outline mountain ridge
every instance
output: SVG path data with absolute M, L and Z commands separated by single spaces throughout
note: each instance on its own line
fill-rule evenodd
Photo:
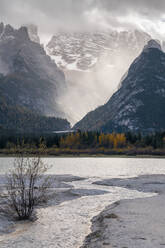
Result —
M 59 103 L 58 103 L 61 90 L 66 87 L 65 75 L 56 65 L 46 53 L 44 49 L 40 44 L 33 41 L 30 38 L 26 27 L 22 27 L 18 29 L 14 29 L 11 25 L 5 25 L 1 22 L 0 27 L 0 97 L 5 106 L 6 106 L 14 112 L 13 106 L 16 106 L 15 110 L 19 114 L 23 110 L 30 115 L 31 123 L 35 117 L 35 113 L 38 117 L 56 117 L 65 118 L 65 114 L 63 112 Z M 3 107 L 1 109 L 0 117 L 4 117 Z M 22 110 L 18 111 L 17 105 Z M 64 126 L 68 126 L 68 122 L 66 122 Z M 17 117 L 19 120 L 19 115 Z
M 139 57 L 136 58 L 130 67 L 127 75 L 122 82 L 120 89 L 112 96 L 106 104 L 89 113 L 79 122 L 73 128 L 84 130 L 100 130 L 106 132 L 120 131 L 151 132 L 159 131 L 165 129 L 164 107 L 165 101 L 165 53 L 160 48 L 160 44 L 153 40 L 152 40 L 145 47 Z
M 64 111 L 67 112 L 68 118 L 71 122 L 73 124 L 80 120 L 86 113 L 105 103 L 113 93 L 117 90 L 119 81 L 132 62 L 140 53 L 147 41 L 151 39 L 150 35 L 144 32 L 137 30 L 122 31 L 102 30 L 98 31 L 88 32 L 83 31 L 71 32 L 57 32 L 47 45 L 46 50 L 47 52 L 55 62 L 59 68 L 63 70 L 65 74 L 67 82 L 67 89 L 62 98 L 63 106 L 65 105 Z M 69 101 L 72 97 L 73 101 Z

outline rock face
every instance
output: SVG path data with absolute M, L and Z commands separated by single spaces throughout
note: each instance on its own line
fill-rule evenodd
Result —
M 1 23 L 0 26 L 0 96 L 0 100 L 9 106 L 18 106 L 34 113 L 34 112 L 38 115 L 57 117 L 64 115 L 58 102 L 58 98 L 62 89 L 66 87 L 65 77 L 63 73 L 56 65 L 46 53 L 41 45 L 37 43 L 32 41 L 29 37 L 28 31 L 26 27 L 22 27 L 16 31 L 12 26 Z
M 94 67 L 98 63 L 99 63 L 102 56 L 111 56 L 111 58 L 109 57 L 109 66 L 114 66 L 116 61 L 113 61 L 113 55 L 119 53 L 124 48 L 134 55 L 135 53 L 140 51 L 146 42 L 152 38 L 146 33 L 136 30 L 134 31 L 124 31 L 120 32 L 114 31 L 107 31 L 90 33 L 88 32 L 80 33 L 82 32 L 66 33 L 62 32 L 55 35 L 53 37 L 47 46 L 47 51 L 49 55 L 53 58 L 58 66 L 64 69 L 69 70 L 84 71 L 88 71 Z
M 33 24 L 30 24 L 26 26 L 28 30 L 29 38 L 33 41 L 37 43 L 40 43 L 40 39 L 38 33 L 38 27 L 37 26 Z
M 110 99 L 106 104 L 87 114 L 80 122 L 76 124 L 74 128 L 78 128 L 84 130 L 101 130 L 106 132 L 119 131 L 126 131 L 130 130 L 132 131 L 151 132 L 163 130 L 165 129 L 165 117 L 164 113 L 165 109 L 165 53 L 161 49 L 160 43 L 152 39 L 144 48 L 140 56 L 135 59 L 124 78 L 119 89 Z
M 65 106 L 65 110 L 68 114 L 69 120 L 74 123 L 81 119 L 86 113 L 105 103 L 113 93 L 117 90 L 119 81 L 132 62 L 139 54 L 145 45 L 151 38 L 148 34 L 137 30 L 131 31 L 116 32 L 111 30 L 105 30 L 107 31 L 92 32 L 81 32 L 67 33 L 62 32 L 55 35 L 48 44 L 46 48 L 47 52 L 56 63 L 58 67 L 63 69 L 68 83 L 66 92 L 62 100 Z M 73 101 L 70 101 L 71 97 Z

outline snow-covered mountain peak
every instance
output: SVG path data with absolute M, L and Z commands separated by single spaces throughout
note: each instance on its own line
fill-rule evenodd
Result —
M 105 30 L 98 32 L 99 31 L 91 32 L 74 32 L 70 33 L 60 32 L 54 35 L 51 40 L 46 47 L 47 52 L 52 58 L 60 68 L 67 70 L 82 71 L 89 71 L 98 64 L 102 63 L 102 59 L 106 58 L 106 62 L 109 67 L 114 66 L 115 61 L 113 61 L 114 55 L 116 53 L 118 57 L 120 53 L 121 55 L 121 50 L 125 49 L 129 50 L 130 55 L 132 51 L 133 59 L 141 50 L 148 41 L 151 40 L 151 36 L 144 32 L 138 30 L 126 31 L 128 30 L 119 32 L 111 30 Z
M 113 31 L 115 30 L 101 30 L 84 32 L 80 31 L 74 32 L 59 32 L 54 35 L 46 47 L 47 53 L 65 73 L 68 88 L 61 102 L 69 116 L 68 119 L 73 123 L 79 120 L 88 112 L 105 103 L 109 98 L 117 89 L 122 76 L 123 76 L 128 69 L 130 65 L 139 54 L 147 43 L 152 37 L 143 31 L 137 30 Z M 71 97 L 75 101 L 70 101 Z

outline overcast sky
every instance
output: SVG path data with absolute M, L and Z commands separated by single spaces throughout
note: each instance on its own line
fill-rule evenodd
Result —
M 0 13 L 1 21 L 8 23 L 16 27 L 18 27 L 27 23 L 33 23 L 38 25 L 40 33 L 43 38 L 51 35 L 57 31 L 62 29 L 73 30 L 84 30 L 100 28 L 128 29 L 129 28 L 139 28 L 155 35 L 156 38 L 165 36 L 165 0 L 0 0 Z

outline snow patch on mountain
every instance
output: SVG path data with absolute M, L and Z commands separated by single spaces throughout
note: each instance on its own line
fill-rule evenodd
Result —
M 68 118 L 73 124 L 82 118 L 86 113 L 107 102 L 110 96 L 118 89 L 118 85 L 122 77 L 128 69 L 133 60 L 138 56 L 144 47 L 151 38 L 149 34 L 136 30 L 124 31 L 120 32 L 109 30 L 105 30 L 101 32 L 71 32 L 73 33 L 60 32 L 55 34 L 45 48 L 48 54 L 57 65 L 60 68 L 64 71 L 67 82 L 67 87 L 64 95 L 61 100 L 61 105 L 66 106 L 64 111 L 68 113 Z M 127 77 L 126 73 L 125 77 Z
M 146 42 L 152 38 L 148 34 L 141 32 L 137 30 L 133 31 L 125 31 L 119 32 L 107 30 L 102 32 L 88 32 L 80 33 L 82 32 L 66 33 L 62 32 L 57 34 L 52 37 L 51 41 L 47 44 L 46 48 L 47 52 L 55 61 L 58 66 L 66 70 L 81 70 L 85 71 L 91 69 L 98 63 L 100 59 L 103 55 L 108 54 L 112 57 L 114 53 L 118 52 L 125 47 L 125 48 L 137 51 L 136 50 L 140 51 Z M 111 63 L 107 63 L 107 66 L 111 67 L 115 66 L 114 65 L 111 60 Z M 60 55 L 60 60 L 58 59 Z
M 161 131 L 165 129 L 165 119 L 164 115 L 165 97 L 165 68 L 164 64 L 165 58 L 165 53 L 161 49 L 159 42 L 152 40 L 147 44 L 138 57 L 131 65 L 126 76 L 122 82 L 119 90 L 110 98 L 108 102 L 95 110 L 89 113 L 79 122 L 73 127 L 75 128 L 85 130 L 100 130 L 105 132 L 122 131 L 124 132 L 130 130 L 143 132 L 145 133 L 150 132 Z

